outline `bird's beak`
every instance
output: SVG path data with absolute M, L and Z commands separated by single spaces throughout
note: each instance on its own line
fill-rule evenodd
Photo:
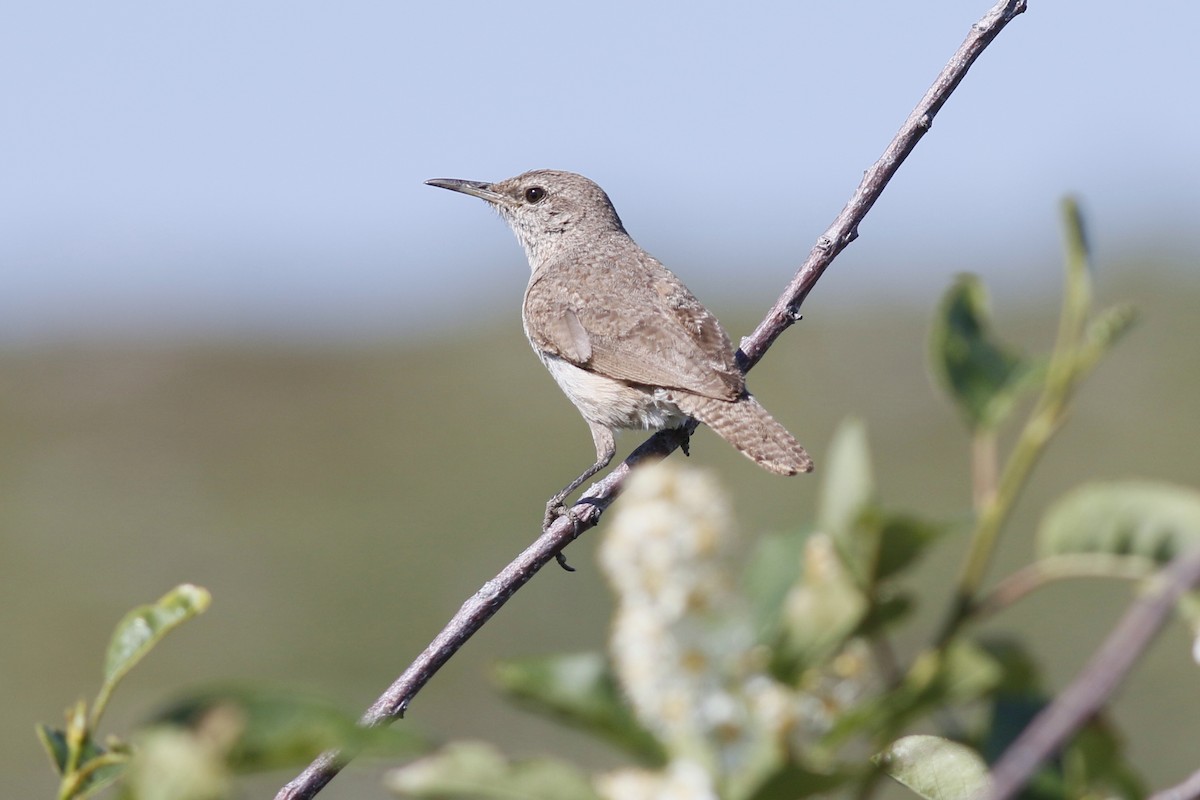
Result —
M 502 205 L 510 202 L 508 197 L 492 190 L 492 184 L 484 182 L 456 179 L 436 178 L 425 181 L 427 185 L 438 187 L 474 196 L 493 204 Z

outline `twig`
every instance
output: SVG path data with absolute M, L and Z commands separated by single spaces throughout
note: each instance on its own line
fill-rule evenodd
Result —
M 953 602 L 936 640 L 938 648 L 945 646 L 973 614 L 975 597 L 985 577 L 1005 526 L 1027 484 L 1029 477 L 1045 452 L 1050 441 L 1066 420 L 1070 401 L 1083 379 L 1098 362 L 1097 358 L 1081 358 L 1091 294 L 1087 251 L 1081 235 L 1082 228 L 1076 202 L 1069 198 L 1063 204 L 1067 236 L 1066 276 L 1058 333 L 1041 393 L 1000 474 L 996 488 L 986 505 L 979 510 L 959 575 Z
M 1154 579 L 1155 586 L 1135 602 L 1080 674 L 1052 703 L 1039 714 L 1005 752 L 993 768 L 991 791 L 985 796 L 991 800 L 1008 800 L 1022 788 L 1040 764 L 1060 749 L 1071 736 L 1100 710 L 1163 625 L 1182 595 L 1200 582 L 1200 547 L 1179 556 Z
M 1082 553 L 1077 554 L 1046 557 L 1025 566 L 1000 581 L 993 589 L 974 604 L 972 610 L 971 623 L 978 624 L 988 617 L 1014 604 L 1036 590 L 1060 580 L 1086 578 L 1102 578 L 1135 581 L 1146 579 L 1154 574 L 1155 564 L 1151 559 L 1138 556 L 1125 556 L 1102 553 Z
M 1181 783 L 1173 787 L 1157 792 L 1146 800 L 1197 800 L 1200 796 L 1200 770 L 1192 774 Z
M 997 490 L 997 442 L 995 429 L 981 429 L 974 432 L 971 443 L 972 506 L 977 514 L 994 501 Z
M 890 143 L 879 160 L 868 169 L 855 193 L 833 223 L 819 239 L 808 257 L 779 299 L 753 333 L 742 341 L 739 363 L 747 370 L 757 362 L 780 334 L 799 318 L 799 308 L 834 257 L 858 236 L 858 226 L 902 163 L 932 125 L 933 119 L 978 57 L 1012 19 L 1026 10 L 1026 0 L 999 0 L 972 29 Z
M 972 30 L 878 160 L 867 172 L 851 199 L 817 243 L 771 310 L 751 335 L 742 340 L 737 357 L 742 371 L 749 371 L 787 328 L 800 318 L 799 308 L 833 259 L 857 236 L 858 227 L 898 168 L 932 124 L 932 120 L 982 51 L 1015 16 L 1025 11 L 1026 0 L 1000 0 Z M 451 621 L 396 682 L 368 710 L 360 721 L 365 727 L 386 724 L 402 716 L 412 698 L 440 667 L 525 583 L 569 543 L 597 523 L 604 510 L 615 499 L 632 466 L 648 456 L 666 457 L 679 446 L 680 437 L 669 431 L 655 434 L 602 480 L 592 485 L 574 508 L 579 521 L 575 526 L 564 516 L 463 605 Z M 277 794 L 277 800 L 299 800 L 312 797 L 335 776 L 350 758 L 349 754 L 329 752 L 322 755 Z

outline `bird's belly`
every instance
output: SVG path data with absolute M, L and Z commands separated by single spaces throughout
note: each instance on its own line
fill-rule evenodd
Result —
M 670 393 L 664 389 L 632 385 L 582 369 L 556 356 L 538 353 L 542 360 L 560 387 L 586 420 L 610 428 L 657 430 L 681 426 L 688 418 L 670 398 Z

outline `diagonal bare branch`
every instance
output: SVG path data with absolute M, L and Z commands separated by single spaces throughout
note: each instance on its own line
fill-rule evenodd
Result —
M 1152 580 L 1151 588 L 1134 603 L 1075 680 L 1046 707 L 1008 748 L 993 767 L 991 788 L 987 800 L 1005 800 L 1016 796 L 1042 763 L 1059 751 L 1069 739 L 1103 707 L 1163 626 L 1183 595 L 1200 583 L 1200 548 L 1180 554 Z M 1189 780 L 1174 797 L 1197 796 L 1181 794 L 1186 790 L 1194 792 L 1199 781 Z
M 1195 800 L 1200 797 L 1200 770 L 1193 773 L 1180 784 L 1160 791 L 1150 796 L 1147 800 Z
M 1026 9 L 1026 0 L 1000 0 L 975 25 L 878 160 L 870 168 L 845 207 L 821 237 L 771 310 L 751 335 L 743 339 L 737 357 L 743 372 L 752 368 L 786 329 L 800 318 L 799 308 L 834 258 L 857 237 L 859 225 L 910 152 L 929 129 L 933 119 L 981 53 L 1010 21 Z M 607 476 L 591 486 L 573 508 L 580 521 L 574 526 L 563 516 L 505 568 L 465 602 L 444 629 L 362 717 L 360 723 L 366 727 L 387 724 L 402 716 L 410 701 L 450 657 L 503 606 L 505 602 L 574 539 L 597 524 L 604 511 L 616 497 L 632 467 L 643 459 L 666 457 L 680 445 L 681 437 L 674 431 L 663 431 L 649 438 Z M 327 752 L 278 792 L 275 800 L 298 800 L 315 796 L 353 756 L 343 752 Z

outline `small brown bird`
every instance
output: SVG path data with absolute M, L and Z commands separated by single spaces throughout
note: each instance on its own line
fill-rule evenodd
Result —
M 596 449 L 596 462 L 547 502 L 545 525 L 564 512 L 563 500 L 614 458 L 616 429 L 657 430 L 682 427 L 692 416 L 773 474 L 791 475 L 812 470 L 812 461 L 797 440 L 763 408 L 747 390 L 729 338 L 717 320 L 670 270 L 640 248 L 629 236 L 606 193 L 590 179 L 569 172 L 536 170 L 495 183 L 433 178 L 425 183 L 485 199 L 510 226 L 525 249 L 532 272 L 523 303 L 524 330 L 536 353 L 589 425 Z

